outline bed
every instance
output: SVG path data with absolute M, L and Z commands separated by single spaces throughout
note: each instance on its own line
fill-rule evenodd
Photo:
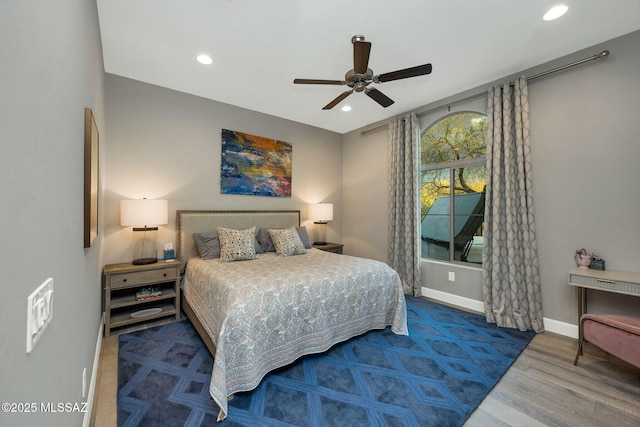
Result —
M 218 258 L 201 260 L 193 234 L 212 232 L 220 227 L 236 230 L 257 229 L 296 229 L 301 232 L 299 211 L 181 211 L 177 211 L 177 250 L 184 269 L 182 289 L 183 309 L 214 357 L 210 394 L 221 409 L 217 420 L 223 420 L 228 412 L 228 401 L 235 393 L 253 390 L 268 372 L 291 363 L 304 355 L 324 352 L 333 345 L 373 329 L 385 329 L 388 325 L 395 334 L 408 335 L 406 306 L 401 283 L 397 273 L 382 262 L 321 251 L 307 246 L 304 252 L 294 256 L 283 256 L 275 252 L 260 253 L 250 260 L 225 262 Z

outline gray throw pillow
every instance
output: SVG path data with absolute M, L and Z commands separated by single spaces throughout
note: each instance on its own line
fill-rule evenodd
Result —
M 275 252 L 275 247 L 271 238 L 266 228 L 259 228 L 256 239 L 261 247 L 263 252 Z
M 296 229 L 302 242 L 303 242 L 305 248 L 307 249 L 311 249 L 312 247 L 309 236 L 307 230 L 305 226 L 300 226 L 302 227 L 296 227 Z
M 205 260 L 209 259 L 213 259 L 220 258 L 220 244 L 217 231 L 211 231 L 213 232 L 201 233 L 194 233 L 193 235 L 200 257 Z

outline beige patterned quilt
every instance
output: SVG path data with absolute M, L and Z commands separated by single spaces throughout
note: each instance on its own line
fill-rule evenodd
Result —
M 221 409 L 220 420 L 227 415 L 227 398 L 235 393 L 254 389 L 268 372 L 291 363 L 301 356 L 325 351 L 335 344 L 373 329 L 383 329 L 389 325 L 395 334 L 408 335 L 406 306 L 400 279 L 395 271 L 382 262 L 310 249 L 305 255 L 285 257 L 270 253 L 261 254 L 256 260 L 223 263 L 218 259 L 212 260 L 190 259 L 187 266 L 183 286 L 183 293 L 216 346 L 210 389 L 210 394 Z

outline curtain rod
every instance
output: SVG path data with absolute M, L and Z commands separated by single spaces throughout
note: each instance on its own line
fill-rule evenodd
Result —
M 604 59 L 608 57 L 610 53 L 609 50 L 604 50 L 599 53 L 583 59 L 537 74 L 527 78 L 528 82 L 562 71 L 569 69 L 582 64 L 596 60 Z M 488 95 L 488 90 L 480 93 L 476 94 L 435 107 L 416 113 L 418 117 L 422 116 L 443 108 L 450 108 L 451 105 L 462 103 L 473 99 Z M 383 124 L 369 129 L 364 130 L 360 132 L 361 136 L 365 134 L 388 126 L 388 122 Z

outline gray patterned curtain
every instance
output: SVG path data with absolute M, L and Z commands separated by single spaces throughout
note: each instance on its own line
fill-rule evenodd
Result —
M 420 278 L 419 263 L 420 257 L 418 235 L 419 213 L 418 196 L 419 158 L 419 128 L 417 115 L 413 113 L 404 117 L 390 122 L 388 128 L 389 174 L 389 256 L 390 266 L 397 271 L 402 281 L 404 293 L 409 295 L 420 296 Z
M 508 83 L 501 87 L 497 86 L 489 90 L 487 113 L 487 180 L 483 253 L 483 292 L 486 320 L 500 326 L 540 332 L 544 331 L 540 282 L 533 205 L 527 78 L 521 76 L 512 86 Z

